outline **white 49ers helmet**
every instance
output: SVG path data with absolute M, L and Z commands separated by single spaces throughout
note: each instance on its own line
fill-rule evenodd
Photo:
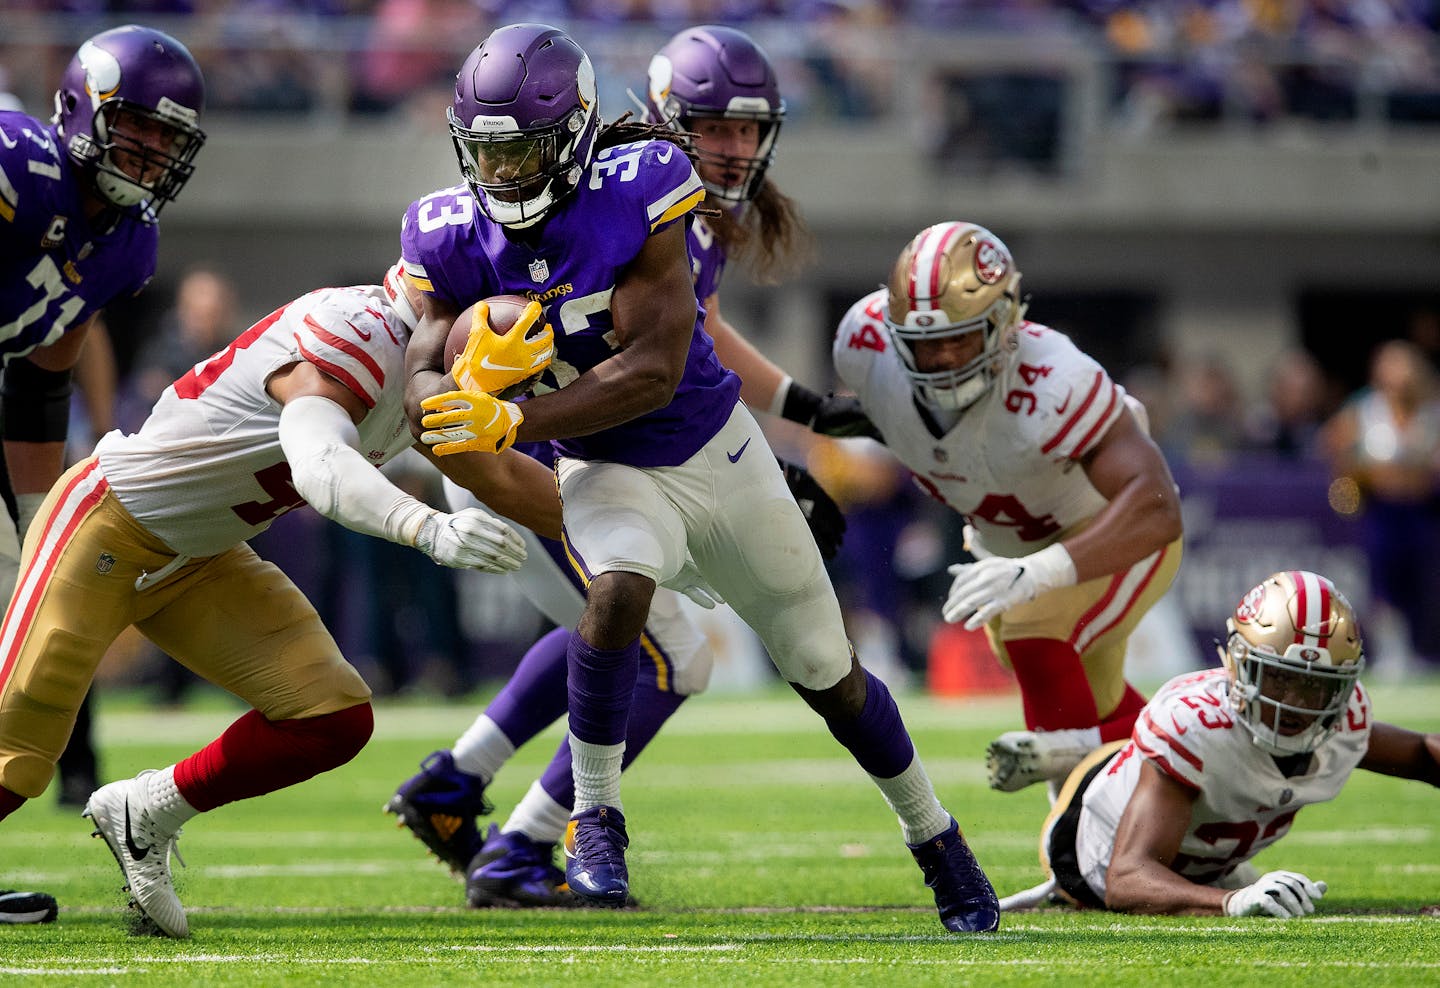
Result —
M 903 249 L 889 277 L 886 323 L 920 400 L 934 408 L 959 411 L 974 403 L 990 388 L 1002 357 L 1001 351 L 1012 329 L 1023 319 L 1024 307 L 1018 295 L 1021 276 L 1006 245 L 989 230 L 972 223 L 951 220 L 924 229 Z M 956 337 L 973 333 L 982 334 L 983 346 L 962 366 L 921 372 L 913 348 L 916 342 Z
M 1245 595 L 1227 622 L 1229 636 L 1220 656 L 1232 679 L 1229 701 L 1256 744 L 1276 755 L 1287 755 L 1311 752 L 1335 732 L 1365 661 L 1362 641 L 1353 607 L 1326 577 L 1307 571 L 1284 571 L 1272 575 Z

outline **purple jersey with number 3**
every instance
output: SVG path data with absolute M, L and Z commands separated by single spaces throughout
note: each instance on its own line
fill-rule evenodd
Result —
M 703 187 L 684 153 L 667 141 L 640 141 L 598 151 L 586 180 L 555 207 L 538 231 L 514 237 L 477 210 L 471 192 L 463 185 L 439 191 L 410 204 L 402 228 L 402 252 L 407 272 L 423 290 L 462 309 L 481 298 L 504 293 L 524 294 L 541 302 L 556 335 L 556 357 L 536 393 L 562 387 L 618 352 L 609 303 L 617 281 L 652 234 L 684 218 L 703 198 Z M 739 379 L 719 363 L 702 323 L 699 305 L 682 379 L 669 405 L 622 424 L 590 435 L 554 441 L 559 455 L 646 467 L 679 465 L 696 453 L 726 422 L 738 399 Z
M 54 129 L 23 113 L 0 110 L 0 364 L 54 342 L 116 298 L 137 293 L 154 274 L 158 251 L 158 227 L 126 217 L 104 236 L 95 233 L 86 219 L 78 177 L 61 149 Z

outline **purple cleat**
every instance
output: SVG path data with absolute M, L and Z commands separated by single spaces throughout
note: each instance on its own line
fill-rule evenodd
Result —
M 384 810 L 399 816 L 399 825 L 408 828 L 429 850 L 455 873 L 463 877 L 471 860 L 480 849 L 482 842 L 475 823 L 476 817 L 488 815 L 494 808 L 484 797 L 485 784 L 480 778 L 456 769 L 451 751 L 439 750 L 426 757 L 421 764 L 421 771 L 401 785 L 385 805 Z
M 942 924 L 951 932 L 991 932 L 998 929 L 1000 918 L 999 904 L 995 891 L 965 841 L 953 816 L 949 827 L 938 835 L 920 844 L 908 845 L 924 876 L 926 886 L 932 889 Z
M 572 906 L 580 904 L 565 884 L 565 874 L 553 863 L 555 844 L 537 843 L 520 831 L 502 833 L 497 825 L 491 824 L 481 849 L 470 862 L 466 886 L 467 904 L 473 908 L 522 908 Z
M 628 842 L 623 813 L 614 807 L 597 806 L 583 811 L 570 819 L 565 835 L 566 875 L 570 891 L 587 902 L 616 908 L 623 907 L 628 901 L 628 874 L 624 854 Z

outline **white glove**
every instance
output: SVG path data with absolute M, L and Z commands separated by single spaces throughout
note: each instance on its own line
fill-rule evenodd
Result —
M 661 586 L 680 592 L 702 608 L 709 610 L 724 602 L 718 593 L 708 584 L 695 566 L 692 558 L 688 554 L 679 572 L 673 577 L 663 582 Z
M 984 547 L 975 531 L 968 524 L 965 530 L 967 547 L 978 558 L 976 563 L 951 565 L 947 570 L 954 578 L 942 611 L 944 619 L 951 624 L 964 620 L 965 630 L 977 630 L 1013 606 L 1033 600 L 1037 595 L 1076 583 L 1076 571 L 1068 551 L 1058 542 L 1030 555 L 1016 558 L 996 557 Z
M 1223 902 L 1225 916 L 1234 917 L 1264 915 L 1280 918 L 1294 918 L 1315 912 L 1315 904 L 1328 890 L 1324 881 L 1313 882 L 1301 873 L 1279 870 L 1264 874 L 1253 884 L 1227 894 Z
M 467 508 L 453 514 L 433 512 L 425 519 L 416 538 L 415 547 L 441 565 L 454 568 L 469 568 L 491 573 L 505 573 L 518 569 L 527 556 L 523 540 L 508 524 L 478 508 Z

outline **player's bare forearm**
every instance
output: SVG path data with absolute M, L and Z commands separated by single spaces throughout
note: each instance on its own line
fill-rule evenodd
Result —
M 71 374 L 91 329 L 99 320 L 98 313 L 81 324 L 70 329 L 52 344 L 37 348 L 24 357 L 11 362 L 5 373 L 4 451 L 13 493 L 17 495 L 46 493 L 64 471 L 65 438 L 69 419 Z
M 552 471 L 530 457 L 513 450 L 506 450 L 498 454 L 474 452 L 441 457 L 422 444 L 415 447 L 453 481 L 468 490 L 491 510 L 545 537 L 557 540 L 561 538 L 561 506 Z
M 537 396 L 522 405 L 525 418 L 516 434 L 519 442 L 587 435 L 621 424 L 667 405 L 672 399 L 684 373 L 698 313 L 681 224 L 674 224 L 650 237 L 618 281 L 610 305 L 617 351 L 558 391 Z
M 777 391 L 785 377 L 784 372 L 737 332 L 733 326 L 720 314 L 718 298 L 713 295 L 706 302 L 705 329 L 714 342 L 716 354 L 721 363 L 741 377 L 741 399 L 753 409 L 767 410 L 773 402 Z
M 1064 543 L 1076 568 L 1077 583 L 1123 570 L 1181 537 L 1183 530 L 1179 498 L 1173 478 L 1160 452 L 1128 412 L 1119 419 L 1096 450 L 1083 464 L 1087 477 L 1108 502 L 1090 525 Z
M 1379 721 L 1372 728 L 1367 752 L 1359 767 L 1378 773 L 1425 782 L 1440 788 L 1440 734 L 1423 734 Z
M 665 406 L 673 397 L 677 383 L 664 366 L 646 361 L 642 353 L 624 351 L 579 376 L 563 389 L 531 398 L 520 405 L 525 417 L 517 432 L 517 442 L 528 442 L 588 435 L 619 425 Z
M 1130 861 L 1122 862 L 1118 859 L 1112 862 L 1107 879 L 1106 907 L 1112 911 L 1151 915 L 1222 915 L 1225 890 L 1193 883 L 1178 875 L 1168 867 L 1153 860 Z
M 1175 872 L 1170 866 L 1178 853 L 1192 816 L 1195 794 L 1148 762 L 1142 765 L 1137 783 L 1116 830 L 1112 857 L 1106 880 L 1106 906 L 1111 910 L 1147 914 L 1200 914 L 1217 915 L 1223 912 L 1224 891 L 1192 883 Z
M 407 378 L 404 406 L 412 434 L 418 439 L 424 430 L 421 420 L 425 413 L 420 404 L 424 399 L 450 389 L 445 387 L 444 348 L 451 327 L 460 311 L 456 306 L 427 294 L 423 299 L 423 311 L 418 325 L 406 347 L 405 364 Z

